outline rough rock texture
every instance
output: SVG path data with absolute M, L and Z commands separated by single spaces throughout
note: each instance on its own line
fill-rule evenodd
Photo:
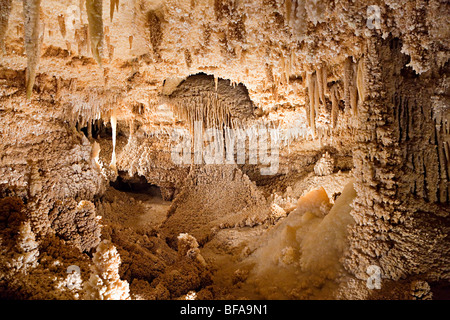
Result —
M 88 281 L 85 286 L 86 295 L 85 299 L 96 300 L 129 300 L 129 285 L 127 282 L 120 279 L 119 268 L 121 261 L 120 257 L 115 246 L 106 240 L 104 240 L 99 244 L 93 257 L 92 273 Z
M 93 248 L 97 247 L 100 241 L 101 228 L 97 216 L 96 208 L 92 202 L 83 200 L 78 203 L 71 199 L 70 201 L 64 202 L 56 201 L 49 214 L 49 220 L 51 225 L 51 229 L 55 231 L 58 236 L 70 243 L 82 251 L 88 251 Z
M 82 292 L 80 285 L 75 285 L 85 280 L 89 265 L 89 257 L 81 253 L 79 249 L 67 244 L 59 238 L 51 234 L 47 234 L 38 241 L 30 226 L 29 212 L 21 199 L 17 197 L 6 197 L 0 199 L 0 217 L 1 229 L 0 240 L 1 244 L 0 259 L 0 297 L 11 299 L 79 299 Z M 67 271 L 74 266 L 81 272 L 76 279 Z
M 189 166 L 185 165 L 176 166 L 171 157 L 171 143 L 170 136 L 164 133 L 148 137 L 141 129 L 133 134 L 129 139 L 119 155 L 117 166 L 119 171 L 124 171 L 131 177 L 137 175 L 145 177 L 148 183 L 156 185 L 160 187 L 165 199 L 170 200 L 180 191 L 189 172 Z
M 448 217 L 448 161 L 439 156 L 444 146 L 442 132 L 439 132 L 440 124 L 435 122 L 431 97 L 434 93 L 431 86 L 423 88 L 423 84 L 435 80 L 429 75 L 414 76 L 405 64 L 407 60 L 400 52 L 401 45 L 398 39 L 383 40 L 375 35 L 373 40 L 369 42 L 366 58 L 366 79 L 368 87 L 372 88 L 359 112 L 360 123 L 357 136 L 357 147 L 354 152 L 354 156 L 357 197 L 352 214 L 356 221 L 350 237 L 350 246 L 345 264 L 350 271 L 362 280 L 367 278 L 366 271 L 369 265 L 377 265 L 381 268 L 383 277 L 395 280 L 420 273 L 429 280 L 448 279 L 449 275 L 448 263 L 450 258 L 448 234 L 449 230 Z
M 209 298 L 248 298 L 256 293 L 237 289 L 252 276 L 252 271 L 238 265 L 251 254 L 248 242 L 256 240 L 291 217 L 296 200 L 312 188 L 323 187 L 328 198 L 338 201 L 344 185 L 354 176 L 355 202 L 347 204 L 354 222 L 335 257 L 336 269 L 349 273 L 339 278 L 329 274 L 313 275 L 296 284 L 288 281 L 286 298 L 328 297 L 368 299 L 391 298 L 405 299 L 437 297 L 449 287 L 450 116 L 449 81 L 450 36 L 448 25 L 450 3 L 440 0 L 325 1 L 321 0 L 132 0 L 0 1 L 0 201 L 2 250 L 0 258 L 2 296 L 29 299 L 79 298 L 85 296 L 82 287 L 92 263 L 89 255 L 102 239 L 112 241 L 122 262 L 119 268 L 115 251 L 103 262 L 114 265 L 114 284 L 121 278 L 130 284 L 130 297 L 146 299 Z M 175 130 L 191 130 L 194 120 L 201 120 L 205 126 L 238 126 L 243 122 L 277 130 L 280 149 L 278 171 L 271 176 L 260 175 L 261 163 L 233 166 L 176 165 L 171 157 Z M 107 183 L 134 183 L 134 178 L 158 187 L 164 200 L 173 200 L 167 218 L 149 197 L 106 189 Z M 368 289 L 366 283 L 371 265 L 381 269 L 381 291 Z M 298 264 L 299 247 L 280 252 L 283 261 Z M 328 222 L 329 205 L 311 209 Z M 79 261 L 81 276 L 65 272 L 74 261 Z M 275 297 L 271 288 L 262 286 L 260 296 Z M 319 160 L 327 151 L 334 160 L 334 172 L 330 161 Z M 317 284 L 327 290 L 307 292 Z M 184 253 L 183 240 L 190 245 L 189 254 Z
M 189 77 L 178 85 L 174 91 L 170 93 L 168 102 L 172 105 L 178 119 L 185 119 L 192 130 L 196 121 L 201 121 L 206 128 L 214 128 L 221 129 L 225 127 L 231 128 L 242 127 L 244 123 L 254 118 L 254 106 L 248 95 L 247 90 L 243 84 L 233 85 L 233 89 L 230 88 L 230 80 L 226 81 L 222 79 L 214 79 L 214 77 L 200 74 Z
M 50 227 L 62 234 L 69 232 L 81 238 L 74 240 L 84 250 L 88 250 L 95 246 L 99 236 L 97 222 L 95 218 L 95 207 L 88 208 L 88 202 L 80 202 L 75 209 L 77 201 L 92 200 L 96 194 L 101 193 L 104 189 L 105 180 L 95 166 L 91 154 L 91 145 L 87 139 L 57 117 L 51 117 L 51 106 L 34 109 L 32 105 L 21 105 L 20 100 L 16 100 L 12 105 L 3 104 L 1 110 L 2 116 L 0 121 L 2 130 L 1 148 L 3 152 L 0 162 L 1 179 L 0 184 L 2 192 L 6 194 L 13 194 L 27 199 L 27 206 L 30 210 L 32 230 L 39 236 L 46 234 Z M 48 108 L 49 113 L 36 112 Z M 61 207 L 60 202 L 66 203 Z M 73 215 L 79 216 L 74 220 Z
M 317 176 L 323 176 L 332 174 L 334 170 L 334 159 L 329 156 L 328 152 L 321 157 L 314 167 L 314 171 Z
M 169 239 L 181 233 L 190 233 L 201 243 L 207 241 L 218 228 L 230 228 L 238 226 L 252 226 L 262 223 L 269 218 L 270 210 L 263 196 L 249 178 L 240 171 L 235 165 L 208 165 L 204 166 L 192 166 L 184 188 L 173 202 L 168 212 L 168 218 L 163 224 L 161 230 Z

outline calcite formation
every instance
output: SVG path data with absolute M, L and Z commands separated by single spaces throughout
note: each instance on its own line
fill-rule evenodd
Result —
M 0 0 L 0 298 L 21 299 L 448 299 L 450 275 L 450 98 L 449 85 L 450 31 L 448 24 L 449 2 L 437 0 L 326 1 L 322 0 L 60 0 Z

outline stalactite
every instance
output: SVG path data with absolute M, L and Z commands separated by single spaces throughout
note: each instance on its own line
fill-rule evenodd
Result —
M 119 10 L 119 0 L 110 0 L 110 18 L 111 22 L 113 20 L 114 12 Z
M 111 62 L 113 60 L 115 47 L 113 45 L 109 45 L 108 48 L 108 53 L 109 61 Z
M 327 66 L 325 65 L 321 68 L 322 76 L 322 80 L 323 86 L 322 84 L 323 89 L 323 93 L 324 97 L 328 95 L 328 77 L 328 73 Z M 323 100 L 323 103 L 325 103 L 325 100 Z
M 320 99 L 319 84 L 319 80 L 317 76 L 317 72 L 314 76 L 313 74 L 314 79 L 313 84 L 314 82 L 314 102 L 315 116 L 317 117 L 318 113 L 319 115 L 320 107 Z
M 354 116 L 358 115 L 357 114 L 358 94 L 357 83 L 357 64 L 352 63 L 352 80 L 350 88 L 350 103 L 352 110 L 353 117 Z
M 108 52 L 110 56 L 110 52 L 109 50 L 111 45 L 110 42 L 110 37 L 108 33 L 105 33 L 104 35 L 105 45 L 106 43 L 106 48 L 108 48 Z M 105 29 L 107 30 L 106 27 Z
M 133 136 L 134 132 L 134 119 L 131 119 L 129 123 L 129 140 L 131 140 Z
M 56 83 L 55 88 L 56 94 L 56 98 L 60 98 L 61 94 L 62 83 L 60 82 L 62 82 L 61 77 L 56 77 Z
M 116 146 L 116 142 L 117 118 L 115 110 L 114 110 L 111 115 L 111 119 L 112 135 L 112 141 L 113 145 L 112 156 L 110 167 L 114 170 L 116 170 L 116 151 L 115 153 Z
M 206 98 L 198 97 L 192 98 L 188 102 L 185 98 L 183 101 L 172 103 L 172 109 L 176 116 L 182 119 L 186 119 L 189 123 L 191 128 L 193 128 L 195 122 L 199 121 L 205 124 L 205 126 L 210 128 L 213 127 L 220 129 L 226 126 L 233 127 L 232 116 L 231 111 L 232 105 L 225 104 L 218 99 L 215 94 L 206 96 Z
M 323 76 L 322 68 L 320 68 L 316 70 L 316 80 L 318 91 L 319 92 L 317 92 L 321 102 L 324 104 L 325 104 L 325 100 L 323 83 L 324 83 L 322 76 Z
M 40 0 L 24 0 L 23 6 L 25 23 L 24 24 L 25 28 L 25 50 L 27 57 L 26 84 L 26 95 L 28 99 L 31 97 L 40 56 L 40 41 L 39 37 L 40 31 L 40 25 L 39 21 L 40 17 Z
M 290 25 L 290 21 L 292 9 L 292 1 L 290 0 L 286 0 L 285 2 L 286 18 L 287 25 Z
M 64 39 L 66 36 L 66 30 L 65 19 L 65 15 L 63 14 L 59 14 L 57 19 L 58 19 L 59 28 L 60 32 Z
M 334 129 L 336 127 L 338 118 L 339 108 L 339 98 L 338 87 L 335 83 L 331 89 L 331 96 L 332 108 L 331 112 L 332 128 Z
M 357 82 L 358 95 L 360 103 L 363 103 L 365 99 L 365 93 L 364 74 L 364 67 L 365 69 L 364 63 L 364 59 L 365 58 L 361 57 L 358 62 L 357 71 L 357 77 L 356 84 Z
M 278 90 L 277 86 L 275 83 L 272 87 L 272 93 L 273 99 L 277 102 L 279 101 Z
M 446 131 L 446 125 L 445 121 L 439 112 L 435 116 L 435 131 L 437 151 L 439 166 L 440 169 L 439 176 L 440 183 L 439 188 L 439 200 L 442 204 L 448 201 L 447 199 L 449 195 L 449 180 L 450 166 L 448 150 L 448 142 L 445 141 L 446 134 L 448 134 L 448 128 Z
M 308 94 L 307 100 L 305 106 L 306 113 L 307 125 L 310 126 L 310 107 L 311 103 L 309 99 L 309 95 Z
M 242 46 L 238 44 L 236 46 L 235 52 L 236 50 L 236 55 L 237 61 L 243 62 L 243 59 L 244 55 L 242 54 L 243 52 Z
M 92 122 L 93 121 L 89 120 L 87 122 L 87 129 L 88 139 L 92 139 Z
M 294 0 L 292 4 L 291 5 L 291 25 L 295 34 L 300 36 L 304 34 L 307 27 L 307 14 L 304 1 L 296 0 Z
M 162 42 L 163 36 L 160 17 L 152 10 L 147 13 L 147 21 L 150 33 L 150 43 L 151 43 L 154 56 L 158 59 L 160 58 L 160 46 Z
M 356 116 L 357 112 L 358 93 L 357 84 L 357 65 L 352 62 L 352 57 L 348 57 L 344 64 L 344 78 L 343 76 L 344 84 L 344 99 L 346 107 L 351 110 L 353 116 Z
M 94 160 L 95 163 L 100 170 L 101 167 L 99 161 L 99 154 L 101 149 L 99 143 L 96 141 L 95 140 L 92 146 L 91 156 Z
M 184 51 L 184 55 L 185 61 L 187 68 L 190 68 L 192 64 L 192 56 L 189 49 L 185 49 Z
M 343 79 L 344 89 L 343 99 L 344 99 L 346 111 L 350 108 L 350 89 L 352 77 L 352 64 L 351 57 L 349 57 L 345 60 L 343 69 L 344 69 Z
M 447 163 L 448 166 L 450 163 L 450 158 L 449 143 L 450 145 L 449 141 L 445 141 L 447 142 L 444 142 L 444 150 Z M 450 168 L 449 167 L 447 168 L 450 173 Z
M 80 17 L 82 16 L 81 12 L 82 13 L 84 9 L 84 2 L 87 0 L 79 0 L 79 7 Z
M 94 58 L 101 67 L 102 65 L 102 53 L 103 31 L 102 8 L 102 4 L 103 0 L 86 0 L 86 8 L 88 17 L 89 29 L 89 34 L 91 50 Z
M 224 127 L 242 127 L 244 122 L 254 117 L 254 106 L 249 99 L 247 91 L 243 91 L 243 85 L 235 81 L 229 80 L 221 80 L 214 76 L 203 76 L 196 75 L 189 78 L 170 94 L 168 103 L 177 118 L 185 120 L 191 130 L 195 121 L 202 122 L 205 127 L 214 127 L 220 129 Z
M 11 7 L 12 0 L 0 0 L 0 51 L 1 49 L 3 53 L 7 53 L 6 52 L 4 41 L 8 27 L 9 16 L 10 16 L 12 5 Z
M 313 132 L 314 136 L 316 132 L 315 127 L 315 95 L 316 97 L 315 90 L 315 82 L 316 82 L 315 78 L 315 74 L 307 73 L 307 85 L 308 89 L 309 105 L 309 125 Z
M 283 55 L 282 57 L 283 75 L 285 79 L 284 78 L 285 84 L 289 85 L 290 66 L 290 59 L 286 59 Z

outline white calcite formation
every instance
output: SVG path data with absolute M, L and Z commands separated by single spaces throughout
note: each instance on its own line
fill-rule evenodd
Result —
M 88 281 L 85 285 L 85 290 L 86 294 L 85 299 L 106 300 L 129 300 L 129 283 L 120 279 L 119 268 L 121 262 L 120 257 L 114 245 L 104 240 L 99 244 L 93 257 L 93 262 L 92 273 Z
M 334 170 L 334 159 L 330 156 L 328 152 L 322 155 L 322 156 L 315 165 L 314 167 L 314 171 L 317 176 L 323 176 L 332 174 Z
M 436 0 L 325 1 L 321 0 L 57 0 L 0 1 L 0 298 L 27 299 L 335 299 L 440 299 L 450 280 L 449 203 L 450 199 L 449 2 Z M 181 138 L 214 128 L 214 138 L 195 141 L 182 159 L 199 159 L 194 163 L 173 161 Z M 205 164 L 213 145 L 232 141 L 233 128 L 238 146 L 223 145 L 229 164 Z M 371 270 L 379 270 L 382 288 L 374 290 L 366 286 Z M 269 150 L 274 171 L 266 175 Z

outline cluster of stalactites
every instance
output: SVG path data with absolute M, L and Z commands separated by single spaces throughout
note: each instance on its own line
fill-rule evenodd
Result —
M 220 130 L 226 127 L 231 128 L 240 128 L 243 124 L 241 119 L 235 117 L 232 110 L 234 106 L 232 102 L 227 102 L 222 99 L 214 92 L 210 92 L 203 95 L 180 99 L 178 101 L 174 101 L 170 104 L 176 117 L 187 121 L 188 125 L 191 130 L 194 128 L 194 123 L 198 121 L 202 123 L 205 128 L 216 128 Z
M 27 57 L 26 82 L 26 93 L 27 99 L 31 97 L 37 70 L 39 63 L 40 53 L 43 40 L 43 28 L 40 22 L 41 0 L 23 0 L 24 30 L 25 28 L 24 41 L 25 52 Z M 86 9 L 88 17 L 90 46 L 92 54 L 99 65 L 102 66 L 103 29 L 102 6 L 103 0 L 86 0 Z M 12 5 L 12 0 L 0 0 L 0 49 L 4 54 L 5 50 L 4 41 L 8 27 L 8 23 Z M 119 0 L 111 0 L 110 17 L 112 21 L 114 12 L 119 9 Z M 61 33 L 65 36 L 65 25 L 63 15 L 58 15 L 58 22 L 60 26 Z
M 438 174 L 440 178 L 439 192 L 437 194 L 438 199 L 432 199 L 436 201 L 438 200 L 442 203 L 448 202 L 450 198 L 450 184 L 448 183 L 450 176 L 450 112 L 434 111 L 435 134 L 438 154 L 438 160 L 439 164 L 438 169 L 439 170 Z
M 307 73 L 307 81 L 309 104 L 307 107 L 307 120 L 312 130 L 314 135 L 316 134 L 316 126 L 315 122 L 318 115 L 320 111 L 320 108 L 326 104 L 325 96 L 328 96 L 327 75 L 327 67 L 323 67 L 318 69 L 312 73 Z
M 339 101 L 343 100 L 345 104 L 345 110 L 351 112 L 352 116 L 356 116 L 358 112 L 358 104 L 363 103 L 366 96 L 364 78 L 364 58 L 362 57 L 355 63 L 350 56 L 344 62 L 342 79 L 337 81 L 333 81 L 328 89 L 328 70 L 326 66 L 321 67 L 312 72 L 307 72 L 306 77 L 306 85 L 308 93 L 308 101 L 306 108 L 307 122 L 314 135 L 316 135 L 316 123 L 319 113 L 326 112 L 327 101 L 331 101 L 331 127 L 336 129 L 339 113 Z
M 364 80 L 364 62 L 363 58 L 359 59 L 358 62 L 354 63 L 351 57 L 348 57 L 344 64 L 344 74 L 343 78 L 344 82 L 344 99 L 346 106 L 350 108 L 352 115 L 357 116 L 358 103 L 364 102 L 365 93 Z

